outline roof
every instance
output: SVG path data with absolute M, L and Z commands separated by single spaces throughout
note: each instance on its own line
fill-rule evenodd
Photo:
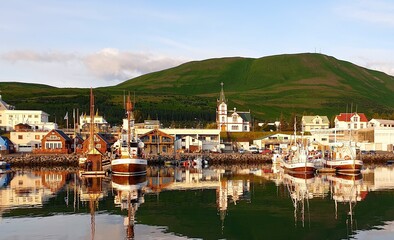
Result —
M 382 119 L 371 119 L 371 121 L 373 120 L 379 122 L 380 124 L 389 125 L 394 125 L 394 120 Z
M 340 114 L 336 116 L 336 118 L 338 121 L 347 122 L 351 122 L 351 120 L 350 120 L 353 116 L 358 115 L 360 118 L 360 122 L 368 122 L 368 120 L 364 113 L 340 113 Z
M 319 116 L 322 120 L 322 123 L 327 123 L 328 125 L 329 121 L 329 120 L 327 116 L 322 116 L 317 115 L 313 116 L 303 116 L 303 120 L 307 123 L 312 123 L 314 119 L 319 118 Z
M 14 110 L 15 108 L 14 106 L 7 104 L 4 100 L 3 102 L 2 98 L 0 94 L 0 110 Z
M 67 141 L 71 141 L 71 138 L 61 130 L 57 129 L 53 130 L 55 131 L 60 135 Z
M 251 116 L 250 112 L 237 112 L 238 115 L 246 122 L 251 122 Z

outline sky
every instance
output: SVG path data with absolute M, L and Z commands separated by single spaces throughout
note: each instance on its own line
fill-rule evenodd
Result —
M 28 1 L 14 0 L 10 1 L 0 0 L 0 82 L 15 82 L 38 83 L 59 87 L 91 87 L 112 86 L 144 74 L 174 67 L 186 62 L 205 59 L 236 56 L 258 58 L 272 55 L 311 52 L 321 53 L 365 67 L 394 75 L 394 0 L 329 0 L 325 1 L 291 0 L 266 1 L 256 0 L 146 0 L 142 1 L 126 0 L 100 1 L 102 0 L 40 0 Z

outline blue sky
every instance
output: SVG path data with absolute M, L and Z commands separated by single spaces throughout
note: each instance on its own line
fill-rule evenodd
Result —
M 139 75 L 172 67 L 188 61 L 212 58 L 237 56 L 257 58 L 277 54 L 308 52 L 319 52 L 369 68 L 379 70 L 394 76 L 394 1 L 384 0 L 370 0 L 292 1 L 288 0 L 270 1 L 193 0 L 98 1 L 71 0 L 65 1 L 44 0 L 26 1 L 13 0 L 0 2 L 0 82 L 11 81 L 41 83 L 59 87 L 93 87 L 114 85 Z

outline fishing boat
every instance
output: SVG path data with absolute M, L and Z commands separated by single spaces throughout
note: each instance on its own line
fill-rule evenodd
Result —
M 112 176 L 112 186 L 116 193 L 114 200 L 114 203 L 118 206 L 120 206 L 121 210 L 127 210 L 127 217 L 124 218 L 124 224 L 126 232 L 126 239 L 134 239 L 134 232 L 135 218 L 136 212 L 141 204 L 144 202 L 144 196 L 145 188 L 147 185 L 146 174 L 142 175 L 134 176 L 127 176 L 123 175 L 119 176 Z
M 303 174 L 308 173 L 314 173 L 315 171 L 315 166 L 313 162 L 308 159 L 308 150 L 305 148 L 303 143 L 299 144 L 297 143 L 296 136 L 296 124 L 294 124 L 294 143 L 290 148 L 287 154 L 278 159 L 282 160 L 281 161 L 281 165 L 285 170 L 286 171 L 292 173 L 299 173 Z M 301 139 L 302 143 L 303 139 Z
M 355 144 L 349 141 L 350 142 L 338 142 L 334 143 L 331 147 L 332 151 L 329 157 L 322 160 L 324 167 L 328 168 L 332 168 L 341 173 L 359 173 L 363 165 L 363 161 L 356 158 L 356 149 Z
M 115 157 L 111 161 L 111 168 L 112 174 L 117 175 L 135 175 L 146 174 L 147 160 L 143 158 L 144 154 L 143 153 L 144 143 L 140 141 L 136 138 L 134 126 L 133 106 L 130 99 L 130 94 L 127 99 L 126 107 L 127 115 L 127 134 L 122 133 L 118 141 L 114 143 L 113 148 L 115 153 Z

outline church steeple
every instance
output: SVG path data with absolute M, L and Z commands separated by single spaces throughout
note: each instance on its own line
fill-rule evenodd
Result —
M 225 102 L 226 102 L 225 96 L 223 88 L 224 84 L 225 83 L 221 82 L 221 89 L 219 101 L 219 104 Z

